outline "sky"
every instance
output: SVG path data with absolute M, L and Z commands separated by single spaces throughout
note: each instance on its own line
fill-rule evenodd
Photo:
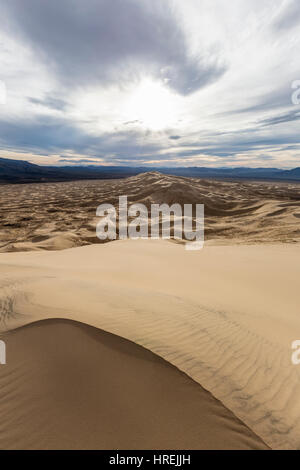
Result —
M 300 166 L 300 33 L 300 0 L 137 0 L 0 0 L 0 157 L 26 160 L 43 165 L 62 165 L 81 164 L 143 166 L 271 167 L 290 168 Z M 299 104 L 292 102 L 292 94 L 298 91 L 291 86 L 294 82 L 299 88 Z

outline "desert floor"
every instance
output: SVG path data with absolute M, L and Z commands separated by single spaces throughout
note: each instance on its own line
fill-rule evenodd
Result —
M 300 338 L 299 295 L 300 257 L 299 230 L 299 186 L 291 184 L 218 182 L 186 179 L 147 174 L 121 181 L 121 189 L 118 182 L 84 182 L 3 187 L 1 229 L 0 280 L 1 338 L 7 343 L 7 364 L 0 367 L 0 448 L 6 448 L 200 448 L 300 448 L 300 367 L 291 364 L 292 342 Z M 117 192 L 130 195 L 131 202 L 160 202 L 205 203 L 208 232 L 203 250 L 188 252 L 182 244 L 163 240 L 127 240 L 93 245 L 95 234 L 95 208 L 102 202 L 115 202 Z
M 205 204 L 205 241 L 211 240 L 215 243 L 272 243 L 277 242 L 292 243 L 300 240 L 300 184 L 273 182 L 230 182 L 168 176 L 153 172 L 120 180 L 100 181 L 83 181 L 59 183 L 2 185 L 0 201 L 0 252 L 43 250 L 55 250 L 100 243 L 96 235 L 96 223 L 100 220 L 96 215 L 96 208 L 102 203 L 110 203 L 117 207 L 119 196 L 127 195 L 129 204 L 139 202 L 149 207 L 153 203 Z

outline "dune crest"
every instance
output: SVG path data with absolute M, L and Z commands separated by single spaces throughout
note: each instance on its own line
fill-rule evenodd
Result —
M 95 328 L 74 321 L 57 319 L 37 322 L 4 335 L 10 354 L 9 362 L 4 371 L 0 370 L 0 448 L 11 449 L 206 449 L 267 449 L 264 443 L 227 409 L 200 386 L 161 358 L 133 343 Z
M 136 342 L 162 357 L 186 373 L 210 392 L 273 448 L 300 448 L 300 410 L 299 406 L 300 380 L 300 368 L 291 363 L 291 343 L 300 337 L 298 282 L 300 274 L 300 245 L 246 246 L 205 246 L 201 252 L 187 253 L 182 246 L 164 241 L 132 241 L 128 240 L 55 252 L 8 253 L 0 256 L 2 323 L 3 330 L 46 318 L 65 318 L 89 324 Z

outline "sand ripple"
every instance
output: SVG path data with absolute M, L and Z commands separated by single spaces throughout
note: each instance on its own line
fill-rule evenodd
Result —
M 6 329 L 44 318 L 66 318 L 86 323 L 127 338 L 151 350 L 179 368 L 211 392 L 273 448 L 300 448 L 300 368 L 291 364 L 291 342 L 300 338 L 299 299 L 300 245 L 246 246 L 206 246 L 202 252 L 187 253 L 182 246 L 162 241 L 119 241 L 111 244 L 84 247 L 52 253 L 39 252 L 2 254 L 0 258 L 0 273 L 8 277 L 1 287 L 2 313 L 6 319 Z M 7 322 L 11 308 L 16 316 Z

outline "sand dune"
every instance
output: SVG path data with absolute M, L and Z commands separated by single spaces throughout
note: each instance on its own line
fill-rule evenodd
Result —
M 86 181 L 59 183 L 12 185 L 3 186 L 0 204 L 0 251 L 5 252 L 37 250 L 57 250 L 101 242 L 96 237 L 95 227 L 98 220 L 95 216 L 97 206 L 103 202 L 117 204 L 119 195 L 128 195 L 128 203 L 141 202 L 148 206 L 152 203 L 180 203 L 205 204 L 205 239 L 220 243 L 247 243 L 294 242 L 300 240 L 299 218 L 300 214 L 300 185 L 291 183 L 235 182 L 217 181 L 169 176 L 154 172 L 121 180 L 101 181 Z
M 210 392 L 273 448 L 300 448 L 300 368 L 291 364 L 291 342 L 300 337 L 299 302 L 298 286 L 300 273 L 300 245 L 222 246 L 205 246 L 201 252 L 188 252 L 180 245 L 164 241 L 118 241 L 103 245 L 96 245 L 55 252 L 6 253 L 0 255 L 1 295 L 1 316 L 3 330 L 48 318 L 64 318 L 86 323 L 134 341 L 162 357 L 186 373 Z
M 51 448 L 63 447 L 194 448 L 255 448 L 263 445 L 234 415 L 273 448 L 300 448 L 300 369 L 291 362 L 291 343 L 300 338 L 298 279 L 300 274 L 300 188 L 298 184 L 217 181 L 169 176 L 153 172 L 121 180 L 21 185 L 7 185 L 1 195 L 0 212 L 0 328 L 3 333 L 21 327 L 7 336 L 10 353 L 8 365 L 0 369 L 4 398 L 0 414 L 10 431 L 0 437 L 2 447 Z M 127 195 L 129 203 L 142 202 L 149 208 L 151 203 L 200 203 L 205 205 L 205 246 L 203 251 L 189 253 L 179 244 L 166 241 L 119 241 L 103 244 L 95 236 L 97 206 L 104 202 L 117 205 L 119 195 Z M 100 361 L 99 355 L 104 355 L 113 368 L 119 370 L 129 394 L 136 393 L 136 410 L 118 393 L 112 391 L 111 369 Z M 94 395 L 96 389 L 103 399 L 113 392 L 120 412 L 126 414 L 118 432 L 115 412 L 111 409 L 105 411 Z M 58 389 L 58 409 L 54 411 L 51 380 L 57 385 L 63 379 L 63 369 L 70 372 L 69 383 Z M 68 391 L 76 387 L 77 375 L 71 361 L 79 365 L 78 373 L 88 380 L 68 405 Z M 128 367 L 134 384 L 126 384 L 120 364 L 121 359 Z M 173 367 L 136 345 L 143 346 L 187 374 L 197 385 Z M 166 388 L 170 406 L 166 405 L 165 395 L 158 392 L 156 379 Z M 185 432 L 175 428 L 171 436 L 167 426 L 174 427 L 174 412 Z M 112 422 L 108 434 L 104 432 L 99 415 Z M 135 382 L 138 370 L 150 392 Z M 78 431 L 83 421 L 86 437 L 83 441 Z M 128 435 L 128 419 L 137 425 Z M 71 351 L 67 346 L 77 340 L 80 346 Z M 199 383 L 221 401 L 222 405 L 201 388 Z M 137 423 L 137 416 L 142 413 L 147 423 Z M 145 367 L 154 383 L 150 383 L 141 368 Z M 159 419 L 152 416 L 155 407 L 161 410 Z M 93 376 L 92 371 L 100 367 L 102 374 Z M 31 425 L 31 436 L 22 431 Z M 28 372 L 34 387 L 24 378 Z M 45 434 L 41 439 L 37 434 L 42 428 Z M 55 423 L 59 432 L 56 440 L 54 434 Z M 56 372 L 54 365 L 64 358 Z M 137 344 L 128 343 L 119 337 L 127 338 Z M 51 351 L 51 337 L 56 348 Z M 103 330 L 119 336 L 106 335 Z M 50 409 L 55 421 L 49 419 Z M 6 391 L 13 391 L 10 399 Z
M 266 449 L 264 443 L 219 402 L 201 387 L 173 366 L 152 353 L 131 342 L 89 326 L 71 321 L 61 320 L 43 320 L 4 335 L 9 357 L 7 366 L 0 370 L 0 448 L 9 449 L 210 449 Z

